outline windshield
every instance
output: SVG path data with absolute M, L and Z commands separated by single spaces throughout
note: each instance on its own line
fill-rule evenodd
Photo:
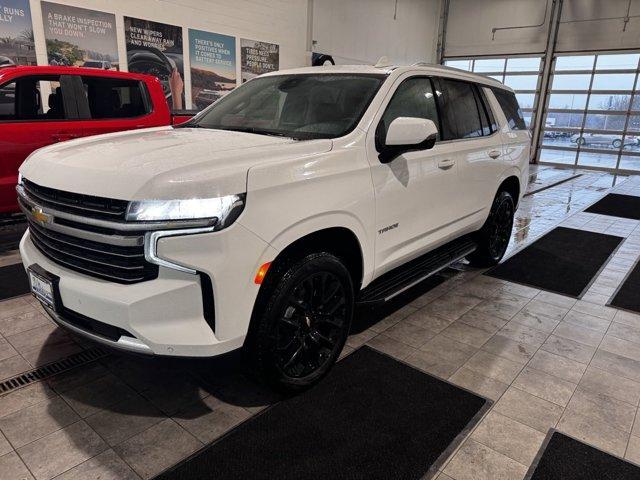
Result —
M 282 75 L 257 78 L 242 85 L 198 115 L 191 121 L 182 125 L 186 128 L 196 127 L 250 132 L 259 134 L 284 136 L 298 139 L 333 138 L 342 136 L 350 132 L 356 125 L 387 75 L 341 74 L 311 74 L 309 75 Z

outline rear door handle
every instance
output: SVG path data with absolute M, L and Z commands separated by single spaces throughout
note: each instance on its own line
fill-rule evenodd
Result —
M 497 150 L 492 150 L 488 152 L 488 156 L 494 159 L 496 159 L 501 156 L 501 152 Z
M 437 165 L 439 169 L 446 170 L 450 169 L 451 168 L 455 165 L 455 161 L 450 159 L 446 159 L 439 161 Z

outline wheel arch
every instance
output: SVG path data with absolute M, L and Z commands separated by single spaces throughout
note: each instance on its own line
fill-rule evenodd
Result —
M 500 192 L 505 191 L 509 193 L 513 198 L 514 202 L 517 208 L 519 202 L 522 191 L 521 181 L 519 176 L 514 172 L 509 172 L 501 182 L 496 192 L 496 194 Z

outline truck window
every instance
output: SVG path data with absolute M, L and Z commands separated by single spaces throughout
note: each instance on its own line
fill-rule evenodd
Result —
M 135 80 L 102 77 L 84 76 L 82 80 L 85 93 L 87 98 L 91 119 L 110 119 L 139 117 L 148 114 L 150 110 L 145 100 L 146 92 L 142 83 Z
M 483 128 L 481 120 L 479 107 L 476 97 L 474 85 L 467 82 L 444 78 L 440 78 L 439 83 L 443 93 L 438 97 L 442 107 L 441 109 L 443 124 L 443 139 L 448 140 L 463 139 L 483 136 Z
M 493 88 L 492 90 L 502 109 L 507 120 L 509 127 L 513 130 L 528 130 L 523 115 L 516 98 L 515 93 L 503 89 Z
M 30 76 L 19 78 L 0 87 L 0 121 L 26 121 L 31 120 L 36 121 L 59 120 L 66 119 L 62 90 L 59 80 L 59 76 Z
M 380 127 L 384 130 L 378 133 L 383 136 L 379 139 L 381 140 L 386 137 L 387 130 L 392 121 L 399 117 L 414 117 L 432 120 L 440 130 L 436 104 L 433 88 L 430 79 L 425 77 L 414 77 L 406 80 L 396 89 L 382 117 Z

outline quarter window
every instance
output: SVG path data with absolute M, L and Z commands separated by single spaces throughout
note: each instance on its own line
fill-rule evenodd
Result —
M 434 95 L 434 91 L 430 79 L 425 77 L 415 77 L 406 80 L 397 88 L 382 117 L 381 122 L 385 137 L 390 124 L 397 118 L 402 117 L 414 117 L 432 120 L 438 126 L 438 119 L 436 103 Z
M 502 89 L 494 88 L 493 91 L 505 115 L 509 127 L 513 130 L 525 130 L 527 129 L 523 115 L 516 98 L 515 94 L 509 91 Z
M 141 82 L 132 80 L 100 77 L 86 76 L 82 80 L 92 119 L 109 119 L 138 117 L 150 113 L 146 99 L 146 93 Z

